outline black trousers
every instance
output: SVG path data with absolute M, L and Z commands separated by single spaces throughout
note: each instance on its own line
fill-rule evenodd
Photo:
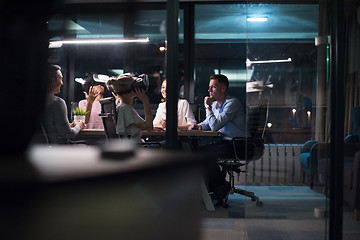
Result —
M 207 162 L 206 160 L 204 180 L 207 186 L 209 192 L 214 191 L 215 194 L 216 189 L 227 189 L 227 187 L 229 184 L 226 180 L 226 172 L 222 172 L 219 165 L 217 164 L 217 160 L 220 159 L 230 158 L 234 158 L 234 151 L 233 146 L 231 141 L 221 140 L 214 143 L 209 144 L 201 146 L 193 150 L 206 156 Z M 221 193 L 224 190 L 220 190 Z

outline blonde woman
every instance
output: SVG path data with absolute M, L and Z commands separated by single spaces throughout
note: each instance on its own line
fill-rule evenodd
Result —
M 135 79 L 134 75 L 128 73 L 111 78 L 107 81 L 106 85 L 114 91 L 117 95 L 119 99 L 117 101 L 117 116 L 118 114 L 116 130 L 118 135 L 130 137 L 135 140 L 141 141 L 141 130 L 153 130 L 151 109 L 148 97 L 146 95 L 144 90 L 139 88 L 132 88 Z M 135 97 L 142 101 L 144 108 L 145 116 L 144 120 L 136 111 L 132 105 L 133 101 Z

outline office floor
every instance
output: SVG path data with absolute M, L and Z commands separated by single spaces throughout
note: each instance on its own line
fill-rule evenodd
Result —
M 229 208 L 217 207 L 214 212 L 203 210 L 202 217 L 201 240 L 216 240 L 220 239 L 229 240 L 259 240 L 263 239 L 270 240 L 302 240 L 300 239 L 312 240 L 327 239 L 327 217 L 316 217 L 314 213 L 315 209 L 324 210 L 327 208 L 327 201 L 320 191 L 314 191 L 306 186 L 249 186 L 245 189 L 254 192 L 263 202 L 263 207 L 257 207 L 254 202 L 237 194 L 229 195 Z M 345 205 L 344 208 L 344 239 L 349 240 L 356 239 L 360 239 L 360 221 L 356 222 L 353 218 L 353 211 Z

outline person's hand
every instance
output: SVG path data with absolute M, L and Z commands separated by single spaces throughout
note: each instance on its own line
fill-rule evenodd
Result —
M 77 125 L 79 125 L 81 130 L 85 129 L 86 125 L 84 121 L 78 120 L 80 121 L 73 122 Z
M 76 126 L 76 123 L 74 122 L 70 123 L 69 125 L 71 128 Z
M 164 129 L 162 127 L 158 126 L 154 126 L 153 130 L 154 128 L 154 131 L 164 131 Z
M 166 119 L 162 119 L 161 121 L 161 125 L 163 129 L 166 129 Z
M 211 97 L 207 96 L 204 98 L 204 105 L 207 106 L 205 105 L 210 105 L 211 106 L 214 101 L 215 100 Z
M 112 92 L 113 97 L 114 95 L 115 101 L 119 99 L 119 97 L 116 93 Z
M 188 130 L 202 130 L 202 126 L 197 124 L 191 124 L 188 128 Z
M 96 92 L 92 86 L 89 89 L 89 93 L 84 92 L 86 100 L 88 101 L 86 102 L 94 102 L 94 101 L 99 94 L 99 92 Z
M 144 102 L 148 102 L 149 100 L 143 89 L 136 88 L 134 89 L 135 95 L 138 99 L 140 99 L 144 104 Z

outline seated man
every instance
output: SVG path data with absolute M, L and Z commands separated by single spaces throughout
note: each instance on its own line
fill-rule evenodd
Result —
M 224 75 L 216 74 L 211 76 L 210 75 L 209 90 L 208 88 L 209 96 L 204 97 L 204 105 L 206 109 L 206 118 L 202 123 L 190 125 L 189 129 L 218 131 L 221 132 L 224 137 L 247 137 L 249 133 L 246 128 L 246 116 L 242 105 L 239 100 L 228 95 L 227 92 L 229 85 L 228 78 Z M 196 151 L 200 151 L 206 155 L 209 160 L 206 179 L 208 185 L 209 191 L 213 191 L 215 196 L 218 201 L 217 205 L 221 205 L 229 190 L 229 183 L 225 180 L 225 176 L 221 172 L 219 167 L 216 162 L 219 157 L 224 158 L 234 158 L 234 151 L 231 142 L 223 139 L 214 143 L 200 147 Z
M 57 65 L 49 65 L 48 70 L 48 76 L 49 84 L 46 101 L 45 110 L 41 121 L 43 124 L 48 140 L 49 144 L 66 144 L 76 136 L 80 131 L 86 127 L 85 123 L 81 121 L 76 121 L 69 123 L 67 116 L 67 107 L 65 101 L 61 98 L 54 95 L 60 93 L 60 89 L 63 84 L 63 76 L 61 71 L 61 67 Z

